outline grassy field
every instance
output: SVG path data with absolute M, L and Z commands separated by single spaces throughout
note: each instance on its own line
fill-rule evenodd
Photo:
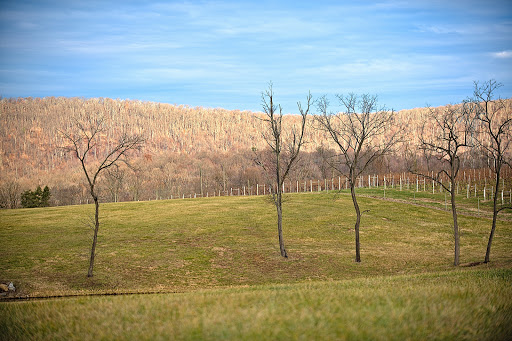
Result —
M 443 273 L 378 277 L 340 281 L 271 285 L 202 290 L 191 293 L 84 297 L 4 303 L 0 305 L 0 339 L 8 340 L 46 339 L 57 340 L 151 340 L 185 339 L 216 340 L 228 339 L 237 340 L 487 340 L 508 340 L 512 334 L 512 270 L 489 269 L 485 270 L 453 271 Z
M 0 303 L 0 314 L 9 318 L 0 319 L 0 339 L 71 339 L 95 339 L 99 337 L 157 339 L 171 334 L 179 339 L 260 338 L 350 339 L 355 338 L 380 339 L 453 339 L 501 339 L 511 335 L 512 224 L 508 221 L 499 221 L 489 264 L 454 269 L 451 213 L 442 210 L 366 197 L 361 199 L 363 214 L 361 230 L 362 264 L 354 263 L 354 215 L 349 195 L 328 193 L 290 194 L 284 206 L 284 236 L 290 259 L 283 259 L 279 254 L 274 207 L 261 197 L 231 197 L 105 204 L 101 206 L 101 221 L 94 278 L 86 278 L 92 231 L 82 223 L 94 211 L 92 206 L 74 206 L 0 211 L 0 282 L 14 282 L 18 296 L 36 297 L 112 293 L 160 293 L 148 295 L 101 296 Z M 461 216 L 461 264 L 483 261 L 490 225 L 489 218 Z
M 427 189 L 424 192 L 421 186 L 417 192 L 414 187 L 409 190 L 405 188 L 401 191 L 397 189 L 384 189 L 382 186 L 378 188 L 366 188 L 360 191 L 365 195 L 377 198 L 381 198 L 394 199 L 415 204 L 439 209 L 450 210 L 450 195 L 447 191 L 439 192 L 438 190 L 434 193 Z M 465 191 L 461 189 L 456 196 L 457 209 L 459 213 L 479 216 L 484 217 L 492 217 L 493 202 L 493 198 L 488 195 L 484 201 L 480 192 L 476 198 L 472 192 L 468 198 Z M 500 194 L 498 197 L 498 207 L 506 206 L 511 207 L 511 199 L 508 191 L 504 196 L 502 202 Z M 500 217 L 503 219 L 512 220 L 512 209 L 500 211 Z

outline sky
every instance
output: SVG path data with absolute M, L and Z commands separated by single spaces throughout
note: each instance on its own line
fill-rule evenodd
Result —
M 512 98 L 512 0 L 346 1 L 143 1 L 73 1 L 46 1 L 0 0 L 0 97 L 45 97 L 50 96 L 119 98 L 218 108 L 261 111 L 261 93 L 273 82 L 274 100 L 281 105 L 285 113 L 297 113 L 297 101 L 304 103 L 309 91 L 315 99 L 323 95 L 334 98 L 335 94 L 378 94 L 379 104 L 397 110 L 457 103 L 472 95 L 473 82 L 494 79 L 504 84 L 497 94 L 503 98 Z

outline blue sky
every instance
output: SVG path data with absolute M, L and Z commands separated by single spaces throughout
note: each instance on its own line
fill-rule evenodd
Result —
M 458 102 L 472 94 L 473 81 L 495 79 L 504 84 L 499 94 L 507 98 L 512 97 L 512 2 L 508 0 L 428 1 L 162 1 L 15 1 L 0 2 L 0 95 L 4 97 L 25 97 L 66 96 L 125 98 L 200 106 L 259 111 L 261 107 L 261 93 L 272 80 L 276 99 L 286 112 L 297 112 L 296 102 L 305 100 L 308 90 L 315 96 L 354 92 L 378 94 L 380 103 L 396 110 Z

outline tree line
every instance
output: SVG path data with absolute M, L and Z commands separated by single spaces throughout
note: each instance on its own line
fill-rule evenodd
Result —
M 240 188 L 263 182 L 265 175 L 254 162 L 253 147 L 260 151 L 268 146 L 261 137 L 261 132 L 264 128 L 264 113 L 256 113 L 207 108 L 196 108 L 158 103 L 127 100 L 68 98 L 0 98 L 0 206 L 6 208 L 20 207 L 20 193 L 40 185 L 47 185 L 52 189 L 51 206 L 88 203 L 87 184 L 72 155 L 59 148 L 64 141 L 58 130 L 71 127 L 70 117 L 82 113 L 94 113 L 104 116 L 107 128 L 99 138 L 89 157 L 93 159 L 105 152 L 123 131 L 140 135 L 144 138 L 145 142 L 141 149 L 133 153 L 129 166 L 122 164 L 99 176 L 106 178 L 97 185 L 98 194 L 103 201 L 149 200 L 184 196 L 191 193 L 224 192 L 230 188 Z M 306 119 L 305 143 L 301 150 L 301 154 L 290 174 L 294 179 L 326 179 L 341 173 L 328 162 L 328 156 L 336 152 L 336 145 L 323 129 L 312 129 L 319 110 L 313 110 Z M 395 123 L 400 125 L 410 141 L 417 141 L 422 132 L 422 123 L 428 116 L 430 108 L 417 108 L 394 113 Z M 370 165 L 366 172 L 381 174 L 406 172 L 405 148 L 399 147 L 394 155 L 385 155 Z M 466 169 L 480 169 L 488 166 L 489 157 L 473 149 L 461 155 L 461 168 Z M 281 119 L 284 130 L 301 121 L 300 115 L 286 115 Z M 505 100 L 506 111 L 512 109 L 512 100 Z M 385 132 L 381 139 L 386 140 L 392 130 Z M 433 132 L 424 130 L 424 134 Z

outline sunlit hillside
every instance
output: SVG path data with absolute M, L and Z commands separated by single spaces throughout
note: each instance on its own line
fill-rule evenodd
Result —
M 0 181 L 2 185 L 14 181 L 18 184 L 19 191 L 46 184 L 53 188 L 54 204 L 81 203 L 87 196 L 80 168 L 73 155 L 62 150 L 64 143 L 60 132 L 69 129 L 72 124 L 71 116 L 81 113 L 97 113 L 106 116 L 108 128 L 93 151 L 93 156 L 99 154 L 123 132 L 141 134 L 146 140 L 142 151 L 131 154 L 132 168 L 122 167 L 117 174 L 110 174 L 111 181 L 122 179 L 120 194 L 113 195 L 111 186 L 105 181 L 103 195 L 106 200 L 139 200 L 171 197 L 197 192 L 226 190 L 231 187 L 249 186 L 263 180 L 261 170 L 254 165 L 252 148 L 264 149 L 266 144 L 261 134 L 264 128 L 263 114 L 237 110 L 233 111 L 216 108 L 191 107 L 133 100 L 116 100 L 105 98 L 86 99 L 82 98 L 47 97 L 43 98 L 4 98 L 0 100 Z M 297 179 L 321 179 L 331 176 L 333 172 L 325 163 L 321 152 L 332 144 L 323 131 L 316 129 L 313 114 L 309 119 L 303 158 L 292 176 Z M 401 126 L 406 140 L 413 143 L 418 136 L 428 108 L 417 108 L 398 112 L 397 124 Z M 386 159 L 375 166 L 372 172 L 404 171 L 403 160 L 398 155 Z M 299 119 L 299 115 L 285 115 L 284 125 L 289 127 Z M 481 167 L 477 157 L 466 159 L 472 163 L 464 166 Z M 512 104 L 510 99 L 506 101 L 509 111 Z

